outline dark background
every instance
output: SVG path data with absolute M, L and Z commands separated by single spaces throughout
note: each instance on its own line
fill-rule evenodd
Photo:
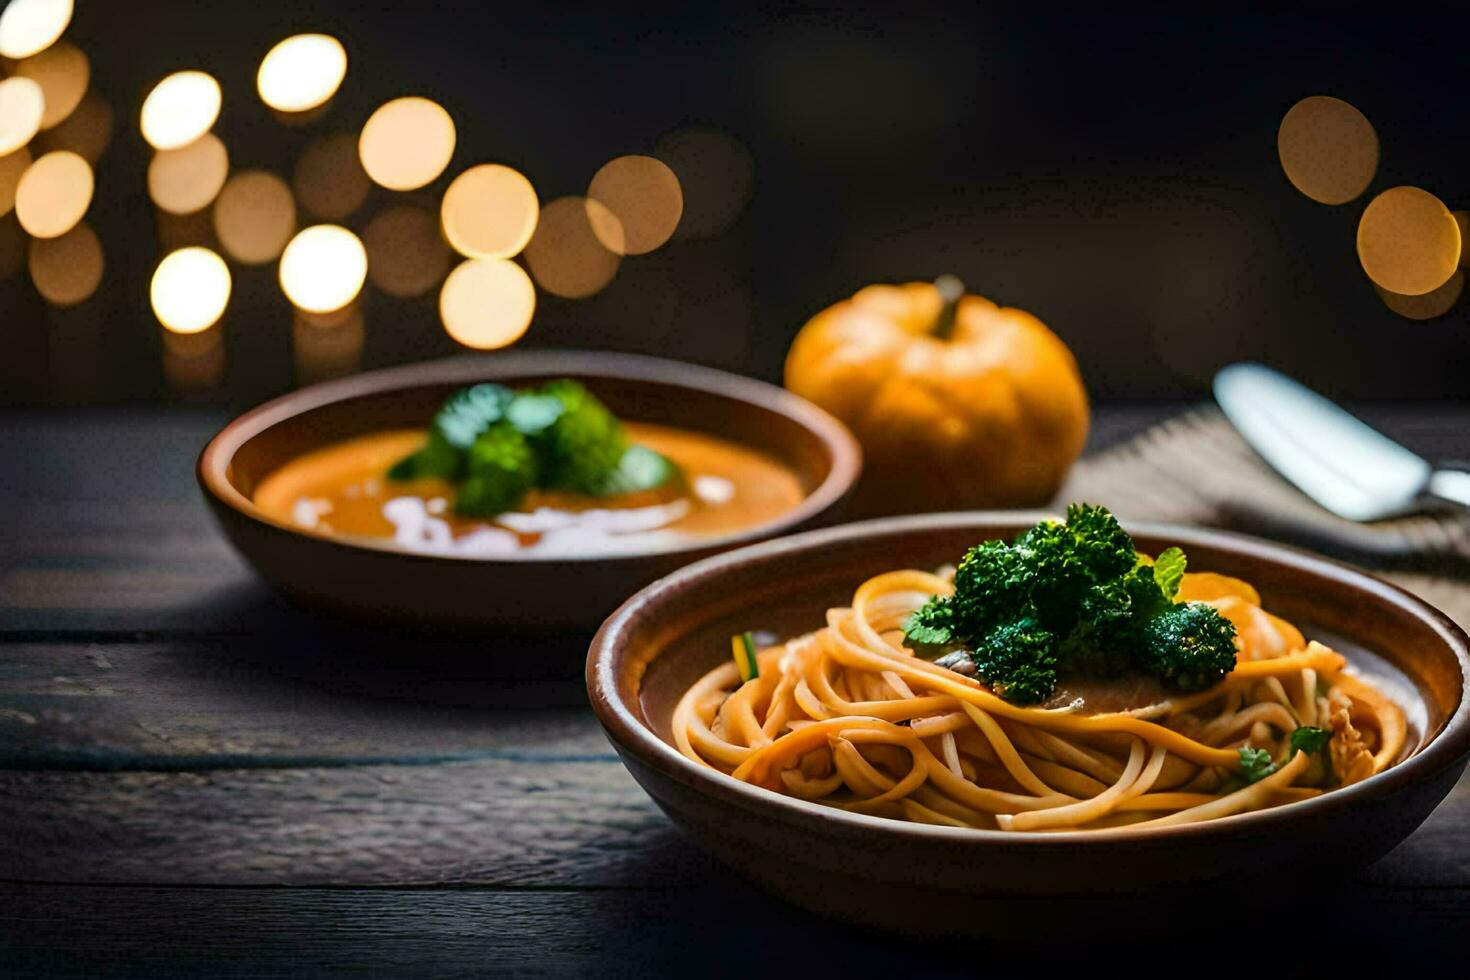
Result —
M 498 160 L 523 170 L 545 200 L 578 192 L 609 157 L 651 150 L 664 134 L 709 126 L 742 140 L 754 157 L 755 191 L 736 224 L 712 240 L 681 240 L 625 263 L 611 287 L 585 302 L 544 295 L 524 345 L 632 350 L 683 358 L 776 380 L 789 340 L 809 315 L 867 283 L 959 273 L 975 292 L 1034 311 L 1074 347 L 1095 398 L 1181 398 L 1203 393 L 1212 370 L 1236 358 L 1261 358 L 1343 398 L 1461 398 L 1470 300 L 1433 322 L 1405 321 L 1385 308 L 1356 262 L 1353 230 L 1370 195 L 1399 183 L 1419 184 L 1454 208 L 1470 206 L 1470 129 L 1464 121 L 1464 24 L 1444 17 L 1160 19 L 1111 16 L 1020 18 L 964 6 L 823 10 L 807 7 L 646 9 L 459 2 L 301 0 L 240 3 L 82 1 L 67 36 L 92 58 L 93 84 L 117 112 L 113 140 L 98 167 L 98 193 L 88 218 L 106 249 L 107 275 L 96 297 L 74 310 L 50 310 L 4 250 L 23 248 L 13 214 L 0 223 L 0 280 L 0 400 L 12 404 L 201 400 L 241 406 L 296 385 L 290 308 L 277 289 L 274 266 L 234 268 L 234 294 L 224 323 L 227 358 L 221 383 L 201 393 L 173 391 L 162 368 L 163 346 L 146 295 L 160 240 L 143 179 L 149 154 L 136 125 L 145 92 L 167 72 L 197 66 L 219 78 L 226 100 L 217 128 L 236 167 L 263 166 L 287 176 L 302 146 L 325 131 L 357 131 L 373 108 L 393 96 L 423 93 L 454 115 L 460 139 L 448 173 L 414 198 L 433 208 L 449 179 L 470 164 Z M 1361 108 L 1380 133 L 1382 162 L 1368 196 L 1336 208 L 1311 202 L 1286 181 L 1276 156 L 1275 129 L 1291 104 L 1310 94 L 1333 94 Z M 307 130 L 274 121 L 253 89 L 258 60 L 276 40 L 305 29 L 332 32 L 349 48 L 349 75 L 329 114 Z M 454 353 L 429 297 L 407 303 L 366 291 L 364 368 Z M 379 189 L 345 224 L 357 229 L 395 196 Z

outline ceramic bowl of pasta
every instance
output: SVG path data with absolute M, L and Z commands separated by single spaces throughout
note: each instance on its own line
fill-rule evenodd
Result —
M 893 518 L 808 533 L 726 554 L 683 569 L 636 595 L 605 623 L 589 654 L 587 677 L 593 706 L 629 770 L 666 812 L 711 852 L 760 884 L 802 905 L 872 924 L 944 931 L 973 929 L 974 909 L 952 899 L 1154 892 L 1201 881 L 1222 886 L 1265 876 L 1334 873 L 1374 860 L 1412 832 L 1450 791 L 1470 751 L 1467 636 L 1439 612 L 1397 588 L 1340 564 L 1268 542 L 1207 530 L 1142 525 L 1123 529 L 1104 508 L 1075 504 L 1062 516 L 986 513 Z
M 832 522 L 839 515 L 860 470 L 860 451 L 847 429 L 820 409 L 774 386 L 707 368 L 630 355 L 565 352 L 515 352 L 454 359 L 368 373 L 299 390 L 240 416 L 211 441 L 202 453 L 197 472 L 207 500 L 235 545 L 277 589 L 302 604 L 358 620 L 478 630 L 591 630 L 631 592 L 687 562 L 791 530 Z

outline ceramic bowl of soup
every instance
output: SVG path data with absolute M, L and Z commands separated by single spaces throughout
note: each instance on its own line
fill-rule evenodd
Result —
M 305 388 L 265 404 L 231 422 L 203 449 L 197 474 L 207 501 L 232 542 L 268 582 L 294 602 L 358 621 L 493 630 L 591 630 L 632 591 L 693 560 L 794 530 L 838 521 L 861 468 L 860 450 L 846 428 L 819 408 L 777 387 L 716 370 L 639 356 L 583 352 L 517 352 L 459 358 L 373 372 Z M 454 513 L 453 488 L 435 478 L 389 479 L 389 467 L 424 444 L 429 425 L 447 398 L 470 386 L 491 382 L 522 391 L 563 378 L 581 383 L 624 424 L 629 442 L 655 450 L 682 470 L 678 487 L 588 500 L 562 491 L 533 491 L 510 512 L 474 519 Z

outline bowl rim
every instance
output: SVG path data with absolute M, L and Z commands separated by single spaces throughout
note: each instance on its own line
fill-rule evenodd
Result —
M 196 477 L 204 495 L 271 533 L 286 534 L 326 546 L 389 555 L 411 561 L 480 564 L 628 562 L 735 547 L 769 538 L 813 519 L 839 503 L 853 491 L 862 468 L 862 453 L 856 438 L 839 420 L 805 399 L 769 383 L 709 367 L 635 354 L 546 349 L 486 354 L 467 354 L 366 372 L 301 388 L 270 400 L 234 418 L 209 440 L 197 458 Z M 611 554 L 512 554 L 488 556 L 412 551 L 382 539 L 342 534 L 313 534 L 266 514 L 230 482 L 227 471 L 240 446 L 270 427 L 325 405 L 402 389 L 514 379 L 521 376 L 561 376 L 650 383 L 705 392 L 786 417 L 818 438 L 825 448 L 831 465 L 825 478 L 793 508 L 771 520 L 727 534 L 691 539 L 687 542 Z
M 921 824 L 850 812 L 787 796 L 740 781 L 689 759 L 661 738 L 620 695 L 613 660 L 644 608 L 669 592 L 703 582 L 751 560 L 773 558 L 836 543 L 906 532 L 957 531 L 982 523 L 1022 528 L 1057 513 L 1048 511 L 974 511 L 881 518 L 812 531 L 727 552 L 684 567 L 640 590 L 606 620 L 589 647 L 585 680 L 593 710 L 617 749 L 704 795 L 823 832 L 819 824 L 858 834 L 886 833 L 944 843 L 1003 844 L 1009 847 L 1056 848 L 1082 844 L 1143 844 L 1265 829 L 1310 816 L 1340 811 L 1366 798 L 1392 793 L 1462 762 L 1470 750 L 1470 637 L 1444 613 L 1400 587 L 1338 561 L 1305 550 L 1230 531 L 1163 523 L 1122 521 L 1131 534 L 1176 539 L 1186 550 L 1193 545 L 1234 551 L 1254 560 L 1288 563 L 1305 572 L 1345 586 L 1368 590 L 1424 621 L 1453 653 L 1461 672 L 1460 698 L 1442 727 L 1413 756 L 1361 782 L 1310 799 L 1196 823 L 1136 830 L 1128 827 L 1033 834 Z

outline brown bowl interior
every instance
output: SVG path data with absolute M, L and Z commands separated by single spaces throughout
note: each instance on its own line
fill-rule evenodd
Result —
M 860 469 L 860 455 L 852 436 L 830 416 L 781 389 L 721 372 L 647 358 L 608 354 L 530 352 L 456 359 L 367 374 L 298 391 L 244 415 L 221 432 L 201 455 L 199 474 L 205 494 L 235 544 L 277 588 L 301 602 L 359 619 L 492 628 L 592 628 L 632 591 L 688 561 L 789 530 L 831 521 L 839 514 Z M 263 514 L 250 499 L 262 480 L 290 460 L 333 442 L 393 427 L 424 426 L 449 395 L 468 384 L 491 380 L 518 387 L 565 376 L 581 380 L 620 417 L 703 432 L 762 450 L 793 468 L 808 495 L 800 505 L 777 520 L 755 528 L 649 553 L 589 558 L 518 556 L 492 559 L 414 554 L 383 540 L 308 534 Z M 578 589 L 576 602 L 565 601 L 569 584 Z
M 866 922 L 873 911 L 858 898 L 880 882 L 895 899 L 882 905 L 889 922 L 906 894 L 933 927 L 936 896 L 955 893 L 982 896 L 1147 890 L 1183 881 L 1228 880 L 1242 868 L 1284 868 L 1308 862 L 1348 867 L 1381 854 L 1414 829 L 1448 791 L 1470 745 L 1464 687 L 1470 657 L 1464 634 L 1436 610 L 1392 586 L 1332 562 L 1273 544 L 1218 532 L 1145 526 L 1133 528 L 1140 547 L 1152 553 L 1174 544 L 1185 548 L 1192 568 L 1245 577 L 1259 589 L 1266 606 L 1342 652 L 1405 705 L 1413 728 L 1405 761 L 1378 777 L 1305 803 L 1198 825 L 1141 832 L 1124 830 L 1035 835 L 925 827 L 821 807 L 742 784 L 687 761 L 672 746 L 669 717 L 682 694 L 698 677 L 728 657 L 729 635 L 752 628 L 790 637 L 822 625 L 826 608 L 849 604 L 852 592 L 866 577 L 899 567 L 935 568 L 983 539 L 1012 536 L 1040 515 L 974 514 L 897 518 L 830 529 L 734 552 L 686 569 L 637 595 L 604 625 L 589 655 L 588 680 L 594 706 L 629 768 L 656 800 L 708 848 L 759 882 L 803 904 Z M 852 848 L 862 848 L 863 862 L 851 861 Z

